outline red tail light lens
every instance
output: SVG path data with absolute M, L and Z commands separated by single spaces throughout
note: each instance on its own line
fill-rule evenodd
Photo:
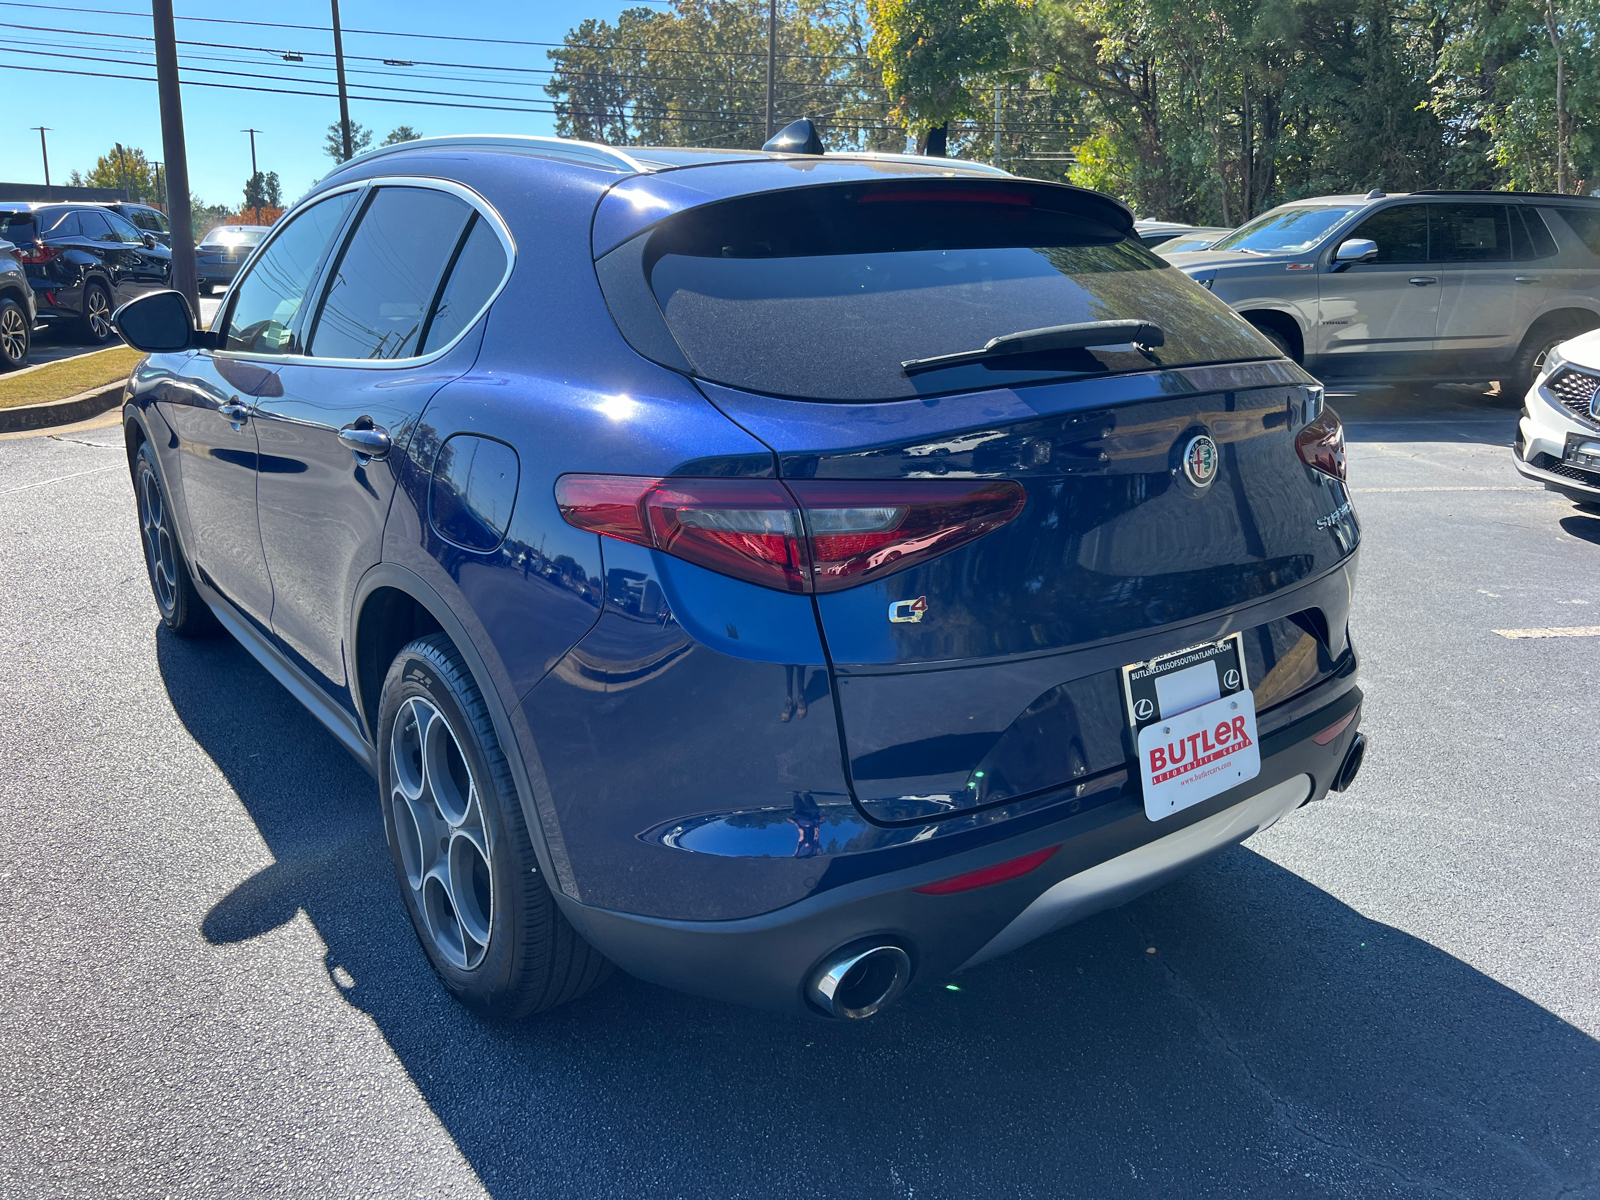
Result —
M 1023 510 L 1027 494 L 1016 482 L 965 480 L 858 481 L 807 480 L 790 482 L 789 487 L 799 499 L 810 538 L 814 591 L 824 593 L 854 587 L 948 552 L 1009 523 Z
M 1343 482 L 1347 479 L 1345 439 L 1342 424 L 1336 412 L 1330 408 L 1324 407 L 1321 415 L 1309 423 L 1296 435 L 1295 446 L 1298 454 L 1307 465 L 1324 474 Z
M 999 528 L 1021 513 L 1027 494 L 1012 481 L 797 481 L 787 485 L 774 480 L 660 478 L 568 475 L 556 481 L 556 499 L 564 518 L 573 526 L 659 550 L 733 577 L 788 592 L 829 592 L 857 586 L 945 553 Z
M 952 878 L 917 887 L 912 890 L 918 894 L 941 895 L 963 892 L 1018 878 L 1042 866 L 1061 847 L 1052 846 L 1012 860 Z
M 30 249 L 20 245 L 17 249 L 17 257 L 22 263 L 37 265 L 46 263 L 55 257 L 61 252 L 59 247 L 51 246 L 41 242 L 35 242 Z

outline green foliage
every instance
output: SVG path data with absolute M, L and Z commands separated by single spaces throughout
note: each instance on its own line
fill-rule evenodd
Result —
M 380 145 L 384 147 L 392 146 L 419 139 L 424 135 L 409 125 L 400 125 L 391 131 L 383 140 Z
M 955 118 L 984 116 L 986 109 L 978 87 L 1011 64 L 1010 40 L 1025 10 L 1022 0 L 866 0 L 875 29 L 869 51 L 882 70 L 884 84 L 894 101 L 894 116 L 913 127 L 940 126 Z
M 282 192 L 280 180 L 276 172 L 258 172 L 244 186 L 244 208 L 254 210 L 265 208 L 282 208 Z
M 615 23 L 589 18 L 568 33 L 561 48 L 547 52 L 555 70 L 544 90 L 555 102 L 559 135 L 616 145 L 685 145 L 756 149 L 765 139 L 767 25 L 765 0 L 675 0 L 669 11 L 640 7 L 623 10 Z M 816 120 L 832 148 L 903 148 L 903 133 L 886 121 L 887 107 L 878 73 L 866 56 L 868 33 L 862 0 L 786 0 L 779 4 L 776 104 L 778 126 L 804 115 Z
M 94 168 L 88 172 L 73 171 L 69 177 L 70 186 L 122 189 L 126 191 L 130 200 L 141 201 L 156 199 L 158 194 L 155 168 L 141 149 L 115 143 L 112 149 L 98 159 Z
M 339 122 L 333 122 L 328 128 L 324 145 L 325 153 L 334 159 L 337 164 L 349 161 L 343 151 L 342 131 Z M 355 157 L 370 148 L 372 140 L 372 130 L 353 121 L 350 126 L 352 154 L 348 157 Z

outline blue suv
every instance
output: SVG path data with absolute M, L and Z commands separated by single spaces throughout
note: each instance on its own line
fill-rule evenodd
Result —
M 162 622 L 180 637 L 220 625 L 245 645 L 375 775 L 397 881 L 424 950 L 449 990 L 479 1012 L 516 1017 L 577 997 L 619 967 L 670 987 L 776 1009 L 857 1020 L 879 1011 L 913 981 L 933 982 L 1133 895 L 1351 781 L 1362 757 L 1355 655 L 1346 630 L 1360 534 L 1346 485 L 1342 428 L 1315 381 L 1212 295 L 1139 245 L 1128 208 L 1103 195 L 950 161 L 782 150 L 613 149 L 550 138 L 480 137 L 416 141 L 355 158 L 321 182 L 252 254 L 204 332 L 174 291 L 134 300 L 116 315 L 123 337 L 151 354 L 131 377 L 124 424 L 147 563 Z

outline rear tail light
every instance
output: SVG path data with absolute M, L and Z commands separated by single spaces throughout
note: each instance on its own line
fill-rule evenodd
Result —
M 658 550 L 748 582 L 794 593 L 838 591 L 880 578 L 945 553 L 1003 526 L 1023 510 L 1027 494 L 1013 481 L 935 480 L 893 481 L 794 481 L 567 475 L 556 481 L 556 499 L 565 520 L 574 526 Z
M 968 891 L 1021 877 L 1043 865 L 1061 847 L 1053 846 L 1002 863 L 941 881 L 913 888 L 914 892 L 921 894 L 942 895 Z
M 1295 447 L 1300 457 L 1308 466 L 1343 483 L 1347 476 L 1344 432 L 1339 417 L 1333 409 L 1324 407 L 1320 415 L 1300 430 L 1295 439 Z
M 18 245 L 17 256 L 20 262 L 27 264 L 39 265 L 49 262 L 61 252 L 59 247 L 48 245 L 42 242 L 35 242 L 30 249 Z

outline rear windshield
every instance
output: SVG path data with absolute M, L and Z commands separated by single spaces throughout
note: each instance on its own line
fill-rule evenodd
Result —
M 0 212 L 0 238 L 11 241 L 33 241 L 36 237 L 34 217 L 31 211 L 25 212 L 9 211 L 11 212 Z
M 206 246 L 237 247 L 254 246 L 262 240 L 265 231 L 240 229 L 235 227 L 216 227 L 207 233 L 202 239 L 200 244 Z
M 1268 213 L 1215 242 L 1208 249 L 1220 251 L 1229 250 L 1262 253 L 1295 253 L 1310 249 L 1344 218 L 1355 211 L 1355 207 L 1300 206 L 1279 209 Z
M 663 223 L 650 237 L 641 259 L 651 290 L 669 329 L 696 373 L 712 381 L 770 394 L 839 401 L 870 401 L 996 386 L 1049 377 L 1152 370 L 1161 367 L 1276 357 L 1276 351 L 1221 302 L 1122 232 L 1109 208 L 1079 204 L 1076 211 L 1051 209 L 1052 195 L 1040 192 L 852 187 L 797 190 L 706 205 Z M 1064 324 L 1133 319 L 1157 325 L 1165 344 L 1146 351 L 1129 346 L 1051 351 L 906 375 L 902 362 L 981 349 L 995 337 Z

